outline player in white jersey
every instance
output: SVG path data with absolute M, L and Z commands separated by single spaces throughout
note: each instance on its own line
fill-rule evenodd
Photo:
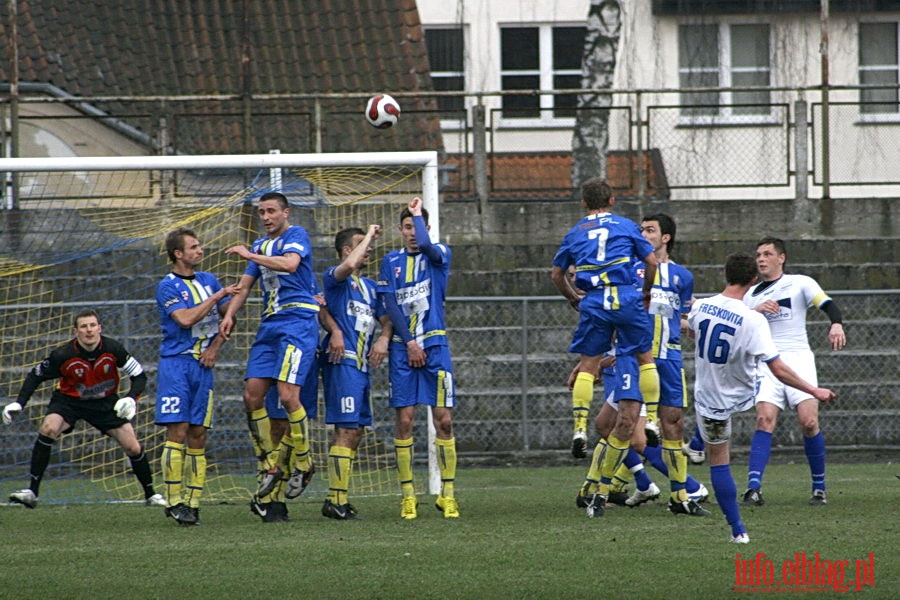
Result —
M 730 542 L 749 543 L 749 537 L 740 517 L 736 487 L 730 468 L 730 453 L 731 415 L 749 408 L 753 403 L 758 361 L 768 364 L 768 370 L 784 384 L 803 390 L 808 395 L 824 402 L 835 398 L 831 390 L 817 387 L 798 376 L 780 357 L 765 320 L 760 314 L 748 308 L 742 301 L 745 293 L 758 280 L 754 258 L 747 254 L 730 254 L 725 263 L 726 287 L 721 294 L 694 303 L 688 318 L 688 324 L 695 337 L 695 408 L 698 427 L 706 445 L 710 468 L 710 477 L 717 501 L 732 531 Z
M 784 241 L 768 236 L 757 243 L 756 260 L 761 282 L 748 290 L 743 299 L 745 304 L 766 317 L 774 341 L 784 361 L 809 382 L 817 384 L 815 359 L 808 342 L 806 327 L 807 308 L 815 306 L 824 311 L 830 319 L 829 339 L 832 350 L 840 350 L 846 343 L 840 310 L 814 279 L 804 275 L 784 274 L 783 270 L 786 258 Z M 748 484 L 742 500 L 747 505 L 763 505 L 761 489 L 763 474 L 770 455 L 772 436 L 780 411 L 789 408 L 795 411 L 803 434 L 804 448 L 811 474 L 812 486 L 811 505 L 822 505 L 826 503 L 825 478 L 825 438 L 819 427 L 818 401 L 807 393 L 783 385 L 763 367 L 756 399 L 756 430 L 752 439 L 748 470 Z

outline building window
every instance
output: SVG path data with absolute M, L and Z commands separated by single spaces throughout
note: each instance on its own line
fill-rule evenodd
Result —
M 425 28 L 425 39 L 431 70 L 432 83 L 436 91 L 465 91 L 465 57 L 464 32 L 462 27 L 449 27 L 445 28 Z M 457 96 L 438 96 L 438 106 L 441 111 L 458 113 L 465 110 L 465 100 L 463 95 Z
M 898 43 L 898 22 L 887 23 L 859 23 L 859 81 L 861 85 L 884 85 L 895 86 L 891 89 L 879 89 L 861 90 L 860 95 L 861 106 L 860 111 L 864 114 L 897 114 L 900 110 L 897 85 L 899 80 L 900 66 Z
M 563 26 L 542 25 L 518 27 L 500 27 L 501 56 L 501 90 L 536 90 L 579 89 L 581 84 L 581 65 L 586 27 L 580 26 Z M 529 94 L 504 96 L 502 100 L 503 118 L 529 119 L 547 122 L 563 118 L 573 118 L 578 94 Z
M 700 25 L 682 24 L 678 30 L 679 60 L 679 80 L 681 88 L 713 87 L 728 88 L 771 86 L 770 26 L 763 24 L 723 24 Z M 681 94 L 682 115 L 697 120 L 722 118 L 740 120 L 746 117 L 768 116 L 771 112 L 769 91 L 726 91 L 720 92 L 685 92 Z

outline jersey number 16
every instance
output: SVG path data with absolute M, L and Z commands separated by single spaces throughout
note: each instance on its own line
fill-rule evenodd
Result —
M 722 364 L 726 363 L 730 352 L 730 342 L 728 338 L 733 337 L 736 328 L 720 323 L 715 324 L 710 332 L 710 319 L 705 319 L 698 325 L 698 330 L 699 336 L 697 341 L 698 357 L 714 364 Z

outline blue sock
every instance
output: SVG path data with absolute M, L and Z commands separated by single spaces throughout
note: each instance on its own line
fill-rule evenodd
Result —
M 762 479 L 770 454 L 772 437 L 772 433 L 761 430 L 756 430 L 751 441 L 751 448 L 749 457 L 748 472 L 748 487 L 760 491 Z
M 640 455 L 634 450 L 630 448 L 624 460 L 625 466 L 633 473 L 635 482 L 638 490 L 642 491 L 646 491 L 652 482 L 643 467 L 643 463 Z
M 646 446 L 643 453 L 648 462 L 656 469 L 668 479 L 668 469 L 662 458 L 662 451 L 660 447 L 656 446 Z
M 689 443 L 690 449 L 697 451 L 705 451 L 705 445 L 702 439 L 699 428 L 695 428 L 694 434 Z
M 734 537 L 747 531 L 741 521 L 739 507 L 737 501 L 737 490 L 729 465 L 710 466 L 710 480 L 715 492 L 716 499 L 732 531 Z
M 700 488 L 699 482 L 695 480 L 692 476 L 688 475 L 686 481 L 685 485 L 685 489 L 688 494 L 693 494 L 697 492 Z
M 825 441 L 823 433 L 820 431 L 817 435 L 811 438 L 804 437 L 804 447 L 810 469 L 812 480 L 812 490 L 818 489 L 825 490 Z

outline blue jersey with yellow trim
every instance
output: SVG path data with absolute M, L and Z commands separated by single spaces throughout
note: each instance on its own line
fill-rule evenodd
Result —
M 650 315 L 654 323 L 654 333 L 652 350 L 654 358 L 668 360 L 681 360 L 681 317 L 688 314 L 693 294 L 694 279 L 691 272 L 681 265 L 670 261 L 658 263 L 656 277 L 651 292 Z M 644 276 L 644 263 L 640 261 L 635 263 L 635 283 L 638 289 L 642 288 Z
M 263 237 L 255 240 L 250 249 L 251 253 L 269 256 L 283 256 L 290 253 L 299 254 L 302 260 L 294 273 L 273 270 L 249 260 L 245 273 L 259 280 L 263 296 L 263 319 L 282 311 L 294 309 L 318 311 L 318 304 L 314 298 L 317 288 L 313 272 L 312 247 L 306 230 L 302 226 L 292 225 L 283 234 L 275 238 Z
M 419 345 L 424 348 L 437 345 L 447 345 L 444 312 L 444 304 L 450 269 L 451 249 L 443 243 L 437 243 L 433 246 L 438 249 L 442 258 L 442 262 L 433 262 L 423 253 L 409 253 L 405 248 L 391 252 L 383 258 L 377 285 L 378 292 L 393 294 L 406 322 L 406 326 Z M 395 336 L 392 341 L 400 341 L 399 337 Z
M 633 283 L 632 263 L 636 260 L 641 260 L 653 251 L 653 247 L 642 237 L 638 224 L 624 217 L 605 212 L 592 214 L 585 217 L 568 232 L 553 260 L 552 265 L 564 269 L 574 265 L 576 270 L 575 287 L 588 292 L 612 286 L 629 285 Z
M 200 271 L 191 276 L 181 276 L 171 272 L 163 278 L 157 286 L 156 301 L 161 320 L 162 341 L 160 347 L 160 356 L 167 357 L 182 354 L 191 354 L 197 360 L 218 332 L 219 318 L 218 307 L 229 301 L 228 297 L 222 298 L 206 316 L 190 328 L 182 328 L 171 316 L 174 311 L 181 309 L 189 309 L 200 304 L 223 287 L 213 274 Z
M 334 272 L 337 266 L 332 266 L 323 273 L 323 282 L 326 304 L 333 318 L 342 331 L 345 347 L 342 363 L 354 366 L 361 371 L 367 372 L 367 357 L 372 341 L 377 320 L 383 311 L 378 310 L 379 305 L 375 281 L 369 278 L 351 275 L 342 281 L 335 279 Z M 327 351 L 331 336 L 329 332 L 320 343 L 320 349 Z

